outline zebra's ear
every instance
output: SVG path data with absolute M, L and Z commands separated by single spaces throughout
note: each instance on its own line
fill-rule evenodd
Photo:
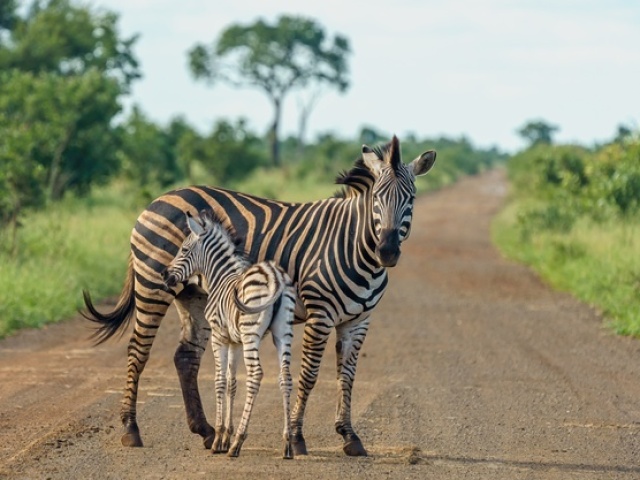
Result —
M 202 209 L 199 214 L 200 224 L 205 230 L 212 229 L 215 223 L 221 223 L 214 215 L 213 210 Z
M 430 171 L 434 164 L 436 159 L 436 152 L 432 150 L 423 153 L 409 164 L 409 169 L 417 176 L 423 175 Z
M 202 224 L 200 224 L 187 210 L 186 214 L 187 220 L 187 224 L 190 231 L 196 235 L 201 236 L 204 232 L 204 228 Z
M 383 160 L 379 158 L 377 154 L 369 147 L 366 145 L 362 145 L 362 158 L 364 163 L 371 172 L 377 177 L 380 175 L 381 170 L 383 166 Z
M 401 154 L 399 141 L 396 135 L 393 135 L 392 141 L 390 142 L 389 151 L 389 155 L 388 160 L 389 164 L 396 173 L 401 163 Z

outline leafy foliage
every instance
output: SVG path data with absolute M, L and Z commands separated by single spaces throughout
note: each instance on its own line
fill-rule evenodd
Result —
M 548 146 L 540 145 L 529 149 L 513 157 L 509 163 L 511 179 L 519 196 L 526 196 L 544 204 L 542 208 L 548 211 L 563 212 L 564 218 L 583 216 L 596 220 L 601 220 L 613 217 L 624 217 L 636 215 L 640 206 L 640 141 L 630 141 L 623 144 L 612 143 L 591 151 L 583 147 L 566 145 L 560 146 Z M 525 214 L 523 218 L 541 218 L 537 213 L 530 216 Z
M 66 190 L 86 192 L 92 183 L 108 178 L 117 168 L 115 153 L 114 137 L 109 121 L 119 110 L 117 99 L 119 88 L 115 82 L 93 70 L 77 76 L 65 77 L 45 72 L 38 74 L 14 70 L 0 74 L 0 136 L 3 140 L 0 150 L 3 166 L 0 176 L 4 188 L 0 189 L 0 217 L 14 225 L 21 209 L 28 206 L 40 206 L 43 202 L 59 199 Z
M 187 132 L 180 140 L 177 148 L 180 162 L 189 174 L 189 180 L 196 184 L 193 172 L 196 164 L 204 168 L 210 173 L 211 181 L 221 184 L 246 176 L 254 169 L 267 163 L 262 141 L 253 133 L 249 131 L 244 120 L 240 119 L 235 124 L 226 120 L 221 120 L 216 123 L 211 133 L 207 136 L 203 136 L 194 131 Z
M 36 207 L 61 198 L 67 190 L 85 194 L 93 184 L 105 181 L 119 169 L 115 151 L 118 147 L 116 131 L 111 121 L 120 110 L 119 99 L 126 91 L 131 81 L 139 76 L 137 62 L 130 51 L 136 37 L 120 41 L 117 30 L 117 15 L 109 12 L 97 12 L 88 7 L 75 5 L 69 0 L 37 0 L 23 18 L 17 14 L 17 1 L 0 3 L 0 140 L 0 158 L 2 162 L 0 179 L 0 224 L 9 223 L 15 230 L 21 210 L 26 207 Z
M 638 281 L 640 269 L 639 243 L 640 219 L 640 140 L 636 133 L 620 132 L 611 143 L 591 149 L 570 145 L 551 146 L 539 144 L 516 155 L 507 163 L 512 185 L 511 203 L 494 224 L 494 237 L 499 246 L 508 256 L 531 265 L 556 287 L 570 291 L 583 300 L 598 306 L 619 333 L 640 335 L 640 285 Z
M 36 0 L 32 5 L 25 18 L 18 19 L 8 3 L 5 22 L 11 27 L 9 40 L 3 47 L 0 43 L 0 69 L 16 69 L 32 73 L 49 72 L 65 75 L 80 75 L 91 70 L 96 70 L 117 79 L 121 87 L 126 87 L 134 80 L 140 77 L 138 63 L 131 50 L 137 38 L 120 39 L 117 28 L 118 17 L 115 13 L 95 11 L 87 7 L 74 5 L 70 0 Z

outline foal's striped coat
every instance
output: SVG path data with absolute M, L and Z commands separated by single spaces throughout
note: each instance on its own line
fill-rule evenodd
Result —
M 295 300 L 295 291 L 290 278 L 283 270 L 270 260 L 251 265 L 238 253 L 234 233 L 229 231 L 208 212 L 204 211 L 198 220 L 187 214 L 187 223 L 191 232 L 184 242 L 180 251 L 163 274 L 167 287 L 174 287 L 196 275 L 203 275 L 210 289 L 204 312 L 212 331 L 211 338 L 216 366 L 216 409 L 215 440 L 212 446 L 213 453 L 227 452 L 230 457 L 238 457 L 245 438 L 254 402 L 259 390 L 263 373 L 259 356 L 260 343 L 267 330 L 271 331 L 280 362 L 280 373 L 279 382 L 283 397 L 284 417 L 284 458 L 292 458 L 290 419 L 290 397 L 292 386 L 290 370 L 291 347 Z M 247 371 L 245 408 L 233 444 L 229 446 L 234 429 L 232 417 L 236 385 L 236 372 L 241 349 Z M 224 400 L 226 391 L 226 417 Z

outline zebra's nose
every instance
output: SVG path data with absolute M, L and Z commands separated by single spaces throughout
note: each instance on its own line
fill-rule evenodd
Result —
M 175 275 L 170 274 L 169 270 L 165 269 L 162 273 L 162 277 L 164 282 L 168 287 L 172 287 L 176 285 L 177 283 L 177 279 Z
M 396 265 L 399 259 L 401 253 L 400 250 L 400 243 L 398 230 L 394 229 L 383 230 L 380 236 L 380 240 L 378 245 L 376 248 L 376 255 L 381 265 L 385 267 L 392 267 Z

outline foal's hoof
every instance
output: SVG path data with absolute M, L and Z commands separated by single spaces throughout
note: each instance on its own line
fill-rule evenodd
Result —
M 294 455 L 291 441 L 285 441 L 284 444 L 283 459 L 293 459 Z
M 291 444 L 294 456 L 308 455 L 306 444 L 304 437 L 300 434 L 301 435 L 296 435 L 292 436 Z
M 359 438 L 356 437 L 344 443 L 343 448 L 344 453 L 348 456 L 367 456 L 367 453 Z

